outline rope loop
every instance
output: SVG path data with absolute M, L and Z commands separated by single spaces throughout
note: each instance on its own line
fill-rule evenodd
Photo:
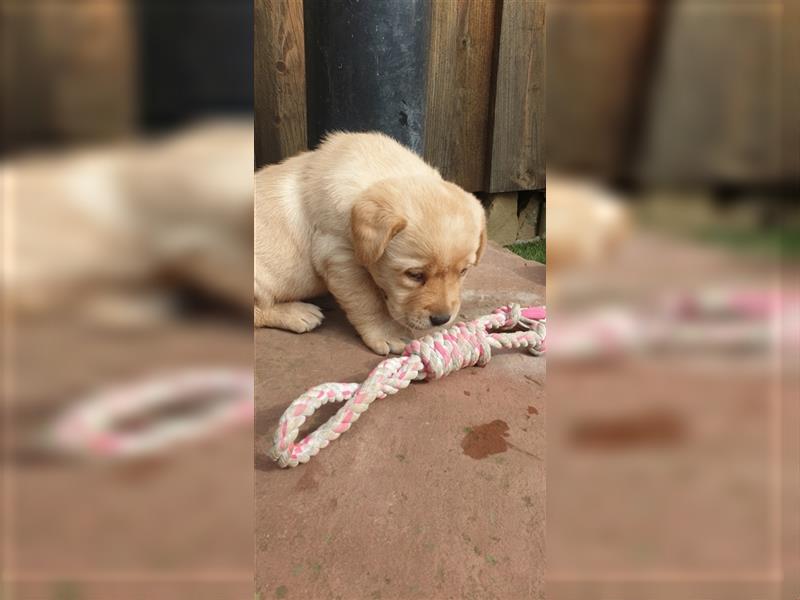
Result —
M 387 359 L 377 365 L 362 384 L 348 383 L 326 383 L 310 389 L 295 400 L 282 415 L 274 436 L 274 443 L 269 455 L 283 467 L 293 467 L 305 462 L 349 429 L 374 400 L 396 393 L 416 380 L 437 379 L 468 366 L 484 366 L 492 357 L 492 348 L 526 348 L 535 355 L 543 353 L 546 315 L 544 308 L 522 308 L 515 303 L 471 322 L 461 322 L 445 330 L 433 333 L 409 343 L 401 356 Z M 335 415 L 319 428 L 295 444 L 299 431 L 307 419 L 322 405 L 330 402 L 345 402 Z M 524 330 L 511 332 L 516 327 Z M 494 329 L 500 333 L 490 333 Z

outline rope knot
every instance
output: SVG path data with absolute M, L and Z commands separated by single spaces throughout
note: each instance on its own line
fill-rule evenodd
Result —
M 510 305 L 498 308 L 492 314 L 502 318 L 502 322 L 497 325 L 497 329 L 505 330 L 508 329 L 512 329 L 518 325 L 523 319 L 521 306 L 515 303 Z
M 491 341 L 484 326 L 476 321 L 467 323 L 460 323 L 446 330 L 427 335 L 422 338 L 410 342 L 404 351 L 404 356 L 417 356 L 421 361 L 425 375 L 424 379 L 438 379 L 468 366 L 484 366 L 491 358 Z

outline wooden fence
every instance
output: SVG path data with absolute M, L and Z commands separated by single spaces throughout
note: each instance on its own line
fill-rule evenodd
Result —
M 545 184 L 544 128 L 545 0 L 434 0 L 431 4 L 424 158 L 439 169 L 446 178 L 473 192 L 493 193 L 543 189 Z M 254 60 L 256 166 L 277 162 L 307 148 L 307 125 L 303 10 L 303 0 L 255 0 Z

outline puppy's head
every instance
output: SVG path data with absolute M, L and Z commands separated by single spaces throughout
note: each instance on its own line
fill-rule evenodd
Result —
M 383 295 L 389 313 L 396 322 L 413 329 L 423 329 L 451 323 L 459 313 L 461 284 L 468 270 L 478 262 L 486 246 L 485 214 L 477 198 L 455 185 L 432 177 L 385 180 L 368 188 L 354 204 L 351 215 L 351 235 L 356 258 L 369 272 Z

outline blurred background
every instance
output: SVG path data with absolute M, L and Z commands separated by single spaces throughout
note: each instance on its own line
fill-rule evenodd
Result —
M 1 0 L 2 38 L 0 169 L 2 185 L 2 381 L 2 593 L 2 598 L 91 599 L 253 598 L 252 587 L 252 203 L 252 4 L 247 0 Z
M 772 1 L 550 1 L 547 6 L 548 330 L 548 598 L 628 598 L 798 598 L 797 441 L 798 355 L 800 340 L 797 249 L 800 229 L 797 195 L 798 158 L 796 6 Z
M 547 230 L 539 207 L 531 237 L 546 235 L 550 305 L 548 373 L 548 596 L 554 598 L 796 598 L 800 538 L 798 514 L 798 212 L 797 5 L 769 0 L 549 0 L 542 21 L 518 22 L 537 31 L 532 44 L 546 44 L 546 86 L 526 52 L 503 53 L 503 41 L 490 35 L 498 14 L 487 2 L 433 2 L 434 10 L 460 7 L 449 27 L 468 31 L 452 49 L 461 67 L 439 74 L 460 95 L 446 96 L 442 115 L 426 115 L 438 133 L 423 149 L 442 145 L 440 169 L 492 205 L 504 193 L 510 231 L 522 241 L 523 211 L 542 206 L 547 158 Z M 46 435 L 67 408 L 145 379 L 170 382 L 177 369 L 251 369 L 251 169 L 314 144 L 311 129 L 281 127 L 297 113 L 297 47 L 296 4 L 261 2 L 255 15 L 250 1 L 2 0 L 2 245 L 3 287 L 2 532 L 3 598 L 250 598 L 252 594 L 252 430 L 246 425 L 133 460 L 73 456 Z M 274 86 L 274 121 L 255 122 L 260 138 L 274 141 L 253 151 L 252 29 L 274 26 L 284 41 L 286 58 L 256 54 L 255 86 Z M 502 143 L 525 151 L 533 173 L 502 164 Z M 420 99 L 435 97 L 438 88 L 429 85 Z M 538 132 L 547 103 L 546 136 Z M 506 113 L 520 119 L 497 126 Z

